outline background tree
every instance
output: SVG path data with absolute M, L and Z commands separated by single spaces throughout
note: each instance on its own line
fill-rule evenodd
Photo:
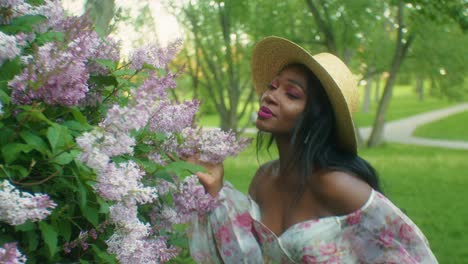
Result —
M 242 124 L 238 121 L 245 115 L 250 114 L 255 91 L 251 87 L 249 68 L 249 56 L 251 48 L 251 43 L 244 30 L 243 17 L 247 17 L 250 9 L 248 1 L 213 1 L 201 0 L 194 4 L 190 1 L 176 7 L 174 3 L 171 7 L 174 12 L 178 13 L 180 20 L 187 29 L 186 50 L 185 57 L 196 63 L 188 65 L 189 73 L 192 79 L 192 83 L 205 90 L 208 95 L 206 99 L 214 107 L 220 118 L 220 125 L 222 129 L 232 129 L 238 132 Z

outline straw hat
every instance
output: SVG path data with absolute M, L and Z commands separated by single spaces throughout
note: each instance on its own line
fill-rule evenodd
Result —
M 286 39 L 278 37 L 267 37 L 256 44 L 252 56 L 251 67 L 254 85 L 256 90 L 259 95 L 265 91 L 268 85 L 284 66 L 295 63 L 303 64 L 311 70 L 321 82 L 328 96 L 335 114 L 336 124 L 336 133 L 338 137 L 338 141 L 341 147 L 353 153 L 357 153 L 357 142 L 351 113 L 356 111 L 358 107 L 358 93 L 356 80 L 347 66 L 337 57 L 329 53 L 321 53 L 313 56 L 300 46 Z

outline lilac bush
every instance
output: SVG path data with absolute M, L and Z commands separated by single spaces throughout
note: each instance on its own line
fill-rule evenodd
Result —
M 205 214 L 217 206 L 217 200 L 205 192 L 194 173 L 202 168 L 184 161 L 180 158 L 198 154 L 202 162 L 217 163 L 236 154 L 248 143 L 231 132 L 199 128 L 194 121 L 199 108 L 198 100 L 175 101 L 171 99 L 169 89 L 175 89 L 178 73 L 171 71 L 170 65 L 181 46 L 180 40 L 165 46 L 154 43 L 136 49 L 127 61 L 120 61 L 118 43 L 106 36 L 99 36 L 86 16 L 74 17 L 66 16 L 58 1 L 17 1 L 1 1 L 0 10 L 9 16 L 0 19 L 0 136 L 0 231 L 0 262 L 24 263 L 27 256 L 30 263 L 89 261 L 103 263 L 164 263 L 178 256 L 185 246 L 183 227 L 193 214 Z

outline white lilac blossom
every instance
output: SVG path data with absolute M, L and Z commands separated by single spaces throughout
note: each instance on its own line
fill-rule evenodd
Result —
M 0 67 L 6 61 L 14 58 L 19 55 L 20 51 L 19 47 L 18 49 L 16 38 L 14 36 L 10 36 L 0 31 Z
M 135 162 L 131 161 L 119 164 L 111 163 L 108 164 L 107 169 L 103 170 L 101 174 L 98 175 L 97 181 L 95 188 L 102 197 L 108 200 L 115 201 L 134 201 L 140 204 L 150 203 L 158 197 L 157 194 L 156 188 L 148 186 L 144 186 L 141 182 L 144 173 Z
M 179 148 L 179 153 L 184 156 L 190 156 L 196 153 L 200 153 L 200 161 L 211 163 L 220 163 L 229 156 L 233 156 L 235 155 L 249 144 L 248 139 L 237 139 L 235 133 L 231 131 L 225 132 L 218 128 L 212 129 L 197 129 L 187 128 L 182 131 L 184 142 Z
M 121 107 L 117 105 L 113 105 L 111 109 L 108 110 L 106 117 L 100 124 L 101 127 L 105 127 L 109 131 L 115 132 L 117 131 L 121 131 L 126 133 L 132 130 L 138 130 L 142 128 L 147 124 L 150 114 L 151 109 L 145 107 L 141 108 L 137 106 L 135 107 Z
M 22 264 L 26 263 L 26 258 L 17 248 L 17 244 L 15 243 L 6 243 L 1 247 L 0 248 L 0 263 L 11 264 Z
M 50 210 L 56 207 L 56 204 L 45 194 L 31 194 L 26 192 L 22 192 L 18 190 L 6 180 L 3 180 L 0 184 L 0 221 L 2 221 L 12 225 L 19 225 L 24 223 L 28 220 L 33 221 L 38 221 L 47 217 L 51 212 Z
M 151 226 L 140 221 L 137 216 L 137 207 L 135 203 L 119 203 L 110 207 L 110 217 L 116 226 L 115 233 L 111 236 L 107 242 L 109 252 L 115 254 L 121 263 L 164 263 L 178 255 L 179 249 L 172 246 L 168 246 L 166 237 L 160 236 L 153 238 L 149 238 L 151 231 Z

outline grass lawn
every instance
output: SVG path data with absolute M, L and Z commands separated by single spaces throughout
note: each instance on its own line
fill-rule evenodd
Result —
M 468 141 L 468 133 L 466 125 L 468 122 L 468 110 L 448 117 L 443 119 L 439 120 L 423 125 L 419 127 L 414 131 L 413 135 L 420 137 L 429 138 L 439 139 L 456 140 L 463 140 Z
M 373 149 L 360 149 L 360 154 L 374 165 L 380 175 L 384 192 L 398 207 L 402 208 L 421 229 L 429 240 L 431 247 L 440 263 L 465 263 L 468 258 L 468 236 L 465 228 L 468 224 L 468 212 L 466 208 L 468 177 L 467 151 L 393 144 L 389 144 Z M 225 171 L 226 179 L 234 184 L 240 190 L 246 193 L 250 181 L 258 166 L 254 146 L 251 146 L 236 158 L 225 161 Z M 261 162 L 268 160 L 268 155 L 264 153 L 259 157 Z M 276 152 L 273 148 L 271 152 Z

